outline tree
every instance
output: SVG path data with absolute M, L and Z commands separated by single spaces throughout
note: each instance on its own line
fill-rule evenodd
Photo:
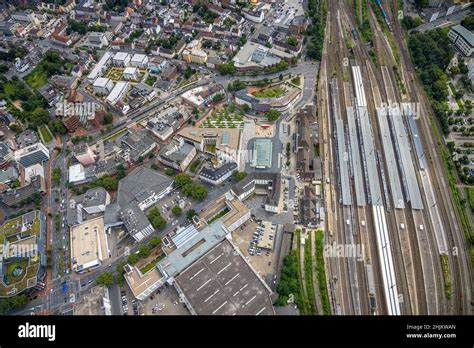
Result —
M 429 0 L 415 0 L 415 3 L 418 8 L 424 8 L 429 6 Z
M 186 215 L 187 219 L 192 220 L 193 217 L 197 215 L 198 215 L 196 211 L 193 209 L 191 209 L 187 211 Z
M 164 172 L 165 172 L 165 174 L 169 176 L 173 176 L 174 174 L 174 170 L 170 168 L 166 168 Z
M 151 247 L 148 245 L 144 245 L 140 246 L 138 255 L 139 255 L 140 258 L 145 258 L 149 256 L 151 252 Z
M 242 106 L 242 110 L 246 113 L 248 113 L 251 109 L 249 105 L 247 104 L 243 104 Z
M 266 115 L 268 119 L 269 123 L 270 122 L 276 121 L 279 118 L 281 114 L 278 110 L 272 109 L 270 109 L 267 113 Z
M 192 189 L 191 196 L 195 199 L 200 200 L 204 200 L 208 195 L 208 190 L 206 186 L 202 184 L 194 184 L 193 187 L 193 191 Z
M 177 217 L 181 215 L 182 211 L 182 209 L 178 206 L 180 205 L 175 205 L 174 207 L 173 205 L 172 211 L 173 215 L 175 215 Z
M 152 249 L 156 247 L 161 244 L 161 238 L 159 236 L 155 235 L 156 236 L 153 236 L 150 240 L 149 244 Z
M 193 69 L 189 66 L 187 66 L 184 72 L 184 77 L 187 79 L 189 79 L 191 76 L 195 74 L 196 70 Z
M 167 221 L 162 217 L 160 212 L 158 208 L 153 208 L 149 210 L 148 218 L 155 229 L 163 229 L 166 225 Z
M 34 128 L 36 128 L 42 125 L 47 124 L 50 119 L 48 113 L 45 109 L 41 107 L 38 107 L 34 109 L 34 110 L 31 114 L 29 119 L 31 124 Z
M 461 24 L 463 26 L 470 31 L 473 31 L 474 29 L 474 14 L 473 16 L 472 13 L 462 19 Z
M 107 175 L 96 181 L 97 185 L 102 187 L 107 190 L 114 190 L 117 188 L 118 184 L 118 180 L 114 177 Z
M 58 167 L 54 167 L 52 171 L 52 179 L 56 185 L 59 185 L 61 180 L 61 169 Z
M 215 94 L 212 98 L 213 102 L 217 103 L 221 102 L 224 98 L 223 94 L 219 93 Z
M 22 128 L 17 124 L 14 123 L 9 125 L 9 129 L 13 132 L 17 133 L 17 134 L 22 132 Z
M 128 256 L 127 261 L 129 264 L 133 265 L 139 261 L 140 257 L 139 258 L 138 254 L 133 253 Z
M 202 43 L 202 48 L 206 49 L 210 49 L 213 45 L 212 41 L 208 40 L 204 40 Z
M 247 35 L 245 34 L 241 34 L 243 35 L 239 38 L 238 45 L 241 47 L 245 45 L 247 41 Z
M 298 42 L 298 41 L 295 36 L 291 36 L 289 37 L 288 37 L 287 41 L 288 45 L 295 47 L 297 46 Z
M 178 187 L 182 187 L 184 186 L 192 183 L 192 180 L 190 176 L 186 174 L 182 173 L 180 174 L 178 174 L 175 178 L 175 182 L 177 186 Z
M 235 69 L 233 61 L 228 63 L 221 64 L 218 66 L 218 70 L 221 75 L 231 75 L 235 73 Z
M 108 112 L 104 115 L 102 122 L 105 125 L 111 124 L 113 121 L 113 117 L 112 113 Z
M 67 133 L 67 129 L 64 125 L 62 121 L 58 119 L 54 120 L 53 119 L 50 123 L 49 121 L 49 127 L 53 133 L 60 134 L 65 134 Z
M 233 176 L 234 180 L 239 181 L 243 179 L 247 176 L 247 173 L 245 172 L 235 171 L 233 174 Z
M 103 272 L 105 273 L 101 273 L 96 279 L 96 284 L 99 285 L 104 285 L 108 287 L 112 286 L 114 283 L 114 277 L 112 273 L 110 272 Z
M 122 163 L 117 166 L 117 176 L 118 180 L 123 179 L 126 175 L 126 170 L 125 166 Z
M 18 309 L 26 305 L 29 301 L 27 296 L 23 294 L 22 294 L 2 299 L 0 299 L 0 314 L 6 314 L 10 312 Z

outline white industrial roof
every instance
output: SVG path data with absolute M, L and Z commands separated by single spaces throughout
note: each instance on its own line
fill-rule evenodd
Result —
M 129 74 L 133 74 L 137 73 L 138 68 L 134 67 L 127 67 L 125 68 L 123 73 L 128 75 Z
M 82 164 L 77 164 L 69 167 L 69 182 L 76 182 L 81 181 L 85 179 L 85 173 L 84 168 Z
M 125 52 L 118 52 L 114 55 L 113 59 L 115 60 L 119 60 L 122 61 L 126 59 L 129 55 L 129 53 Z
M 140 62 L 140 63 L 146 60 L 147 56 L 143 54 L 134 54 L 131 60 L 133 62 Z
M 106 87 L 107 85 L 111 80 L 108 78 L 102 77 L 100 77 L 96 79 L 93 85 L 95 87 Z
M 111 103 L 115 103 L 118 97 L 123 91 L 123 90 L 127 88 L 128 84 L 128 82 L 118 81 L 110 93 L 107 97 L 107 101 L 108 101 Z

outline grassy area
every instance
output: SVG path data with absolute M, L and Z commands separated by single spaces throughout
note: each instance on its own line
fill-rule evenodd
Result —
M 129 130 L 126 128 L 122 128 L 113 134 L 103 139 L 104 142 L 109 140 L 113 140 L 127 132 Z
M 395 75 L 398 87 L 402 94 L 406 94 L 407 93 L 405 85 L 404 85 L 402 80 L 397 66 L 393 66 L 393 70 Z
M 39 133 L 41 138 L 44 143 L 44 144 L 48 144 L 53 140 L 53 136 L 48 126 L 47 125 L 43 125 L 38 128 Z
M 301 79 L 300 76 L 298 76 L 296 77 L 292 79 L 291 78 L 291 83 L 299 87 L 300 87 L 301 83 Z
M 8 264 L 6 268 L 6 280 L 7 284 L 13 284 L 19 281 L 23 278 L 24 278 L 27 272 L 26 270 L 28 266 L 28 260 L 26 259 L 19 259 L 21 260 L 14 261 Z M 20 273 L 15 276 L 13 272 L 17 269 L 21 270 Z
M 301 266 L 300 268 L 301 262 L 300 258 L 301 252 L 301 230 L 295 230 L 296 246 L 296 257 L 298 268 L 298 292 L 295 296 L 295 302 L 296 303 L 301 314 L 307 314 L 309 305 L 308 300 L 304 294 L 303 283 L 303 277 L 301 273 Z M 300 303 L 296 302 L 297 297 Z
M 472 210 L 474 211 L 474 187 L 469 187 L 466 189 L 467 193 L 469 202 L 471 209 Z
M 309 304 L 309 308 L 310 312 L 308 314 L 317 315 L 316 307 L 316 303 L 314 285 L 312 268 L 313 266 L 313 257 L 311 247 L 311 233 L 307 241 L 306 241 L 304 249 L 304 268 L 305 280 L 306 294 L 307 300 Z
M 124 69 L 115 67 L 112 67 L 105 73 L 105 77 L 109 78 L 114 81 L 119 81 L 123 79 L 123 73 Z
M 257 98 L 277 98 L 283 94 L 283 89 L 277 86 L 273 86 L 275 87 L 271 87 L 260 90 L 253 93 L 251 94 Z
M 288 255 L 284 257 L 282 265 L 280 281 L 279 282 L 276 289 L 279 296 L 276 302 L 276 306 L 284 306 L 290 303 L 295 303 L 300 310 L 300 312 L 303 307 L 302 287 L 299 275 L 299 268 L 298 259 L 296 254 L 297 250 L 292 250 Z
M 207 143 L 204 147 L 204 151 L 206 152 L 215 153 L 216 151 L 216 145 L 208 144 Z M 213 128 L 215 127 L 210 127 Z
M 155 267 L 158 262 L 162 260 L 165 256 L 164 253 L 162 253 L 155 259 L 140 269 L 140 272 L 143 274 L 147 273 L 149 271 Z
M 149 75 L 146 80 L 145 83 L 150 86 L 153 86 L 157 79 L 157 77 L 153 75 Z
M 448 177 L 448 183 L 451 190 L 454 205 L 458 213 L 461 220 L 462 227 L 466 236 L 468 252 L 472 265 L 474 265 L 474 232 L 468 212 L 463 203 L 463 198 L 457 186 L 457 179 L 455 173 L 455 168 L 450 158 L 447 150 L 445 146 L 442 146 L 441 137 L 436 124 L 433 118 L 431 119 L 432 128 L 435 139 L 436 139 L 440 149 L 440 154 L 447 171 Z
M 323 253 L 324 247 L 324 232 L 320 230 L 316 232 L 315 243 L 316 253 L 315 258 L 316 256 L 316 270 L 318 279 L 320 294 L 321 301 L 323 309 L 323 315 L 330 315 L 331 313 L 328 291 L 327 287 L 325 270 L 324 265 L 324 257 Z
M 446 296 L 448 300 L 451 299 L 452 295 L 452 285 L 449 266 L 449 262 L 448 255 L 444 254 L 440 256 L 444 280 L 445 290 Z
M 244 119 L 243 121 L 244 112 L 236 110 L 234 105 L 230 107 L 227 107 L 218 111 L 213 112 L 210 117 L 206 118 L 201 128 L 243 128 Z
M 190 169 L 194 174 L 199 167 L 202 162 L 200 159 L 198 159 L 194 161 L 191 163 Z
M 387 24 L 384 20 L 382 14 L 382 13 L 379 7 L 375 5 L 375 2 L 373 2 L 373 10 L 380 26 L 389 43 L 391 49 L 395 60 L 398 66 L 399 64 L 400 66 L 400 56 L 397 45 L 394 38 L 393 34 L 391 33 L 389 28 Z
M 452 82 L 449 82 L 448 85 L 450 89 L 452 94 L 455 95 L 456 93 L 456 89 L 454 85 L 453 86 Z
M 206 223 L 210 224 L 209 225 L 211 224 L 218 219 L 222 217 L 229 212 L 229 208 L 226 207 L 226 208 L 221 211 L 221 212 L 216 215 Z
M 38 65 L 32 71 L 32 72 L 25 77 L 24 80 L 29 86 L 35 89 L 37 89 L 45 85 L 48 81 L 48 77 L 47 72 L 43 70 L 42 66 Z
M 369 20 L 366 1 L 360 0 L 354 0 L 354 5 L 356 13 L 356 17 L 361 39 L 365 43 L 372 42 L 373 38 L 373 35 Z M 362 18 L 360 18 L 360 8 L 362 11 Z

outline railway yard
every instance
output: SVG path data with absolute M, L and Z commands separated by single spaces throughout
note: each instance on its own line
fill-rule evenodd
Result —
M 452 202 L 444 168 L 430 118 L 430 105 L 417 81 L 400 25 L 397 19 L 397 4 L 384 9 L 379 1 L 377 6 L 366 6 L 373 36 L 372 48 L 359 38 L 356 15 L 352 1 L 329 1 L 326 32 L 320 71 L 317 100 L 323 166 L 324 190 L 326 210 L 326 245 L 357 245 L 364 252 L 361 260 L 352 256 L 328 258 L 327 263 L 329 292 L 334 313 L 350 315 L 371 314 L 405 315 L 420 314 L 472 314 L 472 274 L 465 246 L 465 236 Z

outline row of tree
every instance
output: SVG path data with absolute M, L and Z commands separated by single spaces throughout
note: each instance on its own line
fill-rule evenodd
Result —
M 435 114 L 441 125 L 443 133 L 449 134 L 448 118 L 448 107 L 447 103 L 448 91 L 448 77 L 445 72 L 446 69 L 454 55 L 454 51 L 448 38 L 446 29 L 438 29 L 430 31 L 414 33 L 408 37 L 408 45 L 414 64 L 426 91 L 431 100 Z

